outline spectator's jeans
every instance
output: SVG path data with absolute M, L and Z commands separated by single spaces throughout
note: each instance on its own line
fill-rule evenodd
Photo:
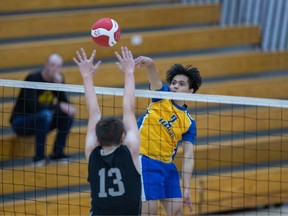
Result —
M 36 145 L 35 152 L 35 157 L 40 158 L 45 158 L 45 146 L 47 134 L 54 129 L 57 129 L 57 133 L 54 145 L 53 152 L 55 154 L 61 154 L 64 152 L 64 148 L 66 143 L 66 140 L 73 122 L 73 118 L 69 116 L 65 113 L 59 110 L 57 114 L 53 114 L 53 112 L 47 109 L 42 110 L 35 114 L 19 114 L 14 116 L 12 123 L 12 128 L 17 135 L 28 136 L 35 135 L 35 141 Z

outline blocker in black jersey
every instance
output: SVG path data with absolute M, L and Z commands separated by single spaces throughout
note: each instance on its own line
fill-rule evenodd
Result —
M 140 144 L 140 137 L 134 111 L 135 95 L 135 80 L 134 76 L 135 66 L 134 60 L 131 51 L 126 47 L 121 47 L 122 57 L 115 51 L 116 57 L 120 60 L 116 63 L 118 67 L 124 74 L 123 114 L 123 119 L 121 120 L 114 116 L 102 117 L 93 81 L 93 77 L 96 73 L 102 61 L 98 61 L 94 66 L 93 61 L 96 54 L 96 50 L 93 51 L 91 57 L 88 59 L 84 50 L 76 51 L 77 57 L 72 59 L 78 66 L 83 79 L 86 103 L 89 115 L 85 145 L 85 156 L 88 163 L 88 180 L 90 183 L 92 202 L 91 200 L 92 209 L 90 214 L 95 215 L 141 215 L 141 182 L 139 152 Z
M 89 159 L 88 174 L 89 172 L 88 180 L 90 183 L 91 188 L 92 208 L 92 215 L 140 215 L 141 211 L 141 178 L 133 163 L 129 149 L 125 146 L 121 145 L 112 152 L 107 155 L 102 155 L 101 147 L 97 146 L 91 154 Z

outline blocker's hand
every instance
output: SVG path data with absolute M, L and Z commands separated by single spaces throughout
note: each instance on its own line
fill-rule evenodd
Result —
M 91 57 L 88 60 L 85 51 L 82 47 L 81 49 L 81 55 L 79 51 L 76 51 L 76 56 L 77 54 L 78 59 L 73 57 L 73 61 L 78 65 L 80 72 L 83 78 L 89 77 L 93 77 L 95 74 L 98 68 L 100 67 L 101 61 L 98 61 L 94 66 L 93 62 L 96 55 L 96 50 L 93 50 Z
M 126 73 L 134 73 L 135 64 L 134 61 L 132 53 L 126 46 L 122 47 L 121 46 L 122 56 L 116 51 L 115 54 L 118 59 L 119 62 L 116 62 L 117 65 L 120 70 Z

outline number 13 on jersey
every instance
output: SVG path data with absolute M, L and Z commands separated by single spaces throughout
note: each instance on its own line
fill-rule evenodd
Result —
M 99 170 L 100 182 L 100 186 L 99 197 L 103 198 L 108 197 L 108 194 L 113 197 L 120 196 L 122 196 L 125 192 L 125 190 L 124 185 L 122 181 L 122 177 L 120 169 L 116 168 L 110 168 L 108 171 L 104 168 L 103 168 Z M 112 178 L 113 180 L 113 185 L 117 185 L 116 186 L 115 188 L 106 188 L 106 182 L 107 178 Z

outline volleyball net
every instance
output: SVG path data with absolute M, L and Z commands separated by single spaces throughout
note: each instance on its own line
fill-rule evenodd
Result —
M 1 214 L 57 215 L 88 215 L 90 208 L 90 190 L 87 180 L 87 163 L 84 157 L 84 143 L 88 116 L 85 103 L 84 90 L 82 85 L 52 84 L 11 80 L 0 80 L 1 114 L 0 112 L 1 132 L 0 161 L 1 165 L 0 184 L 1 200 L 0 210 Z M 204 214 L 229 211 L 266 205 L 280 204 L 288 201 L 288 101 L 282 100 L 214 95 L 168 93 L 145 90 L 136 90 L 135 114 L 138 119 L 144 114 L 152 98 L 165 98 L 175 100 L 184 100 L 188 106 L 190 115 L 196 120 L 197 130 L 197 138 L 194 147 L 195 164 L 190 189 L 192 196 L 195 214 Z M 42 90 L 65 91 L 77 110 L 74 124 L 69 135 L 66 145 L 65 152 L 73 157 L 69 164 L 50 164 L 40 167 L 31 167 L 31 159 L 34 153 L 35 146 L 34 137 L 20 137 L 14 134 L 9 121 L 14 104 L 21 88 L 30 88 Z M 123 88 L 115 88 L 95 87 L 103 116 L 114 116 L 121 117 Z M 48 154 L 52 151 L 56 132 L 52 132 L 48 136 L 46 144 L 46 153 Z M 180 173 L 182 164 L 183 152 L 180 146 L 174 161 Z M 164 210 L 160 208 L 159 215 L 164 214 Z M 184 212 L 188 214 L 186 207 Z

